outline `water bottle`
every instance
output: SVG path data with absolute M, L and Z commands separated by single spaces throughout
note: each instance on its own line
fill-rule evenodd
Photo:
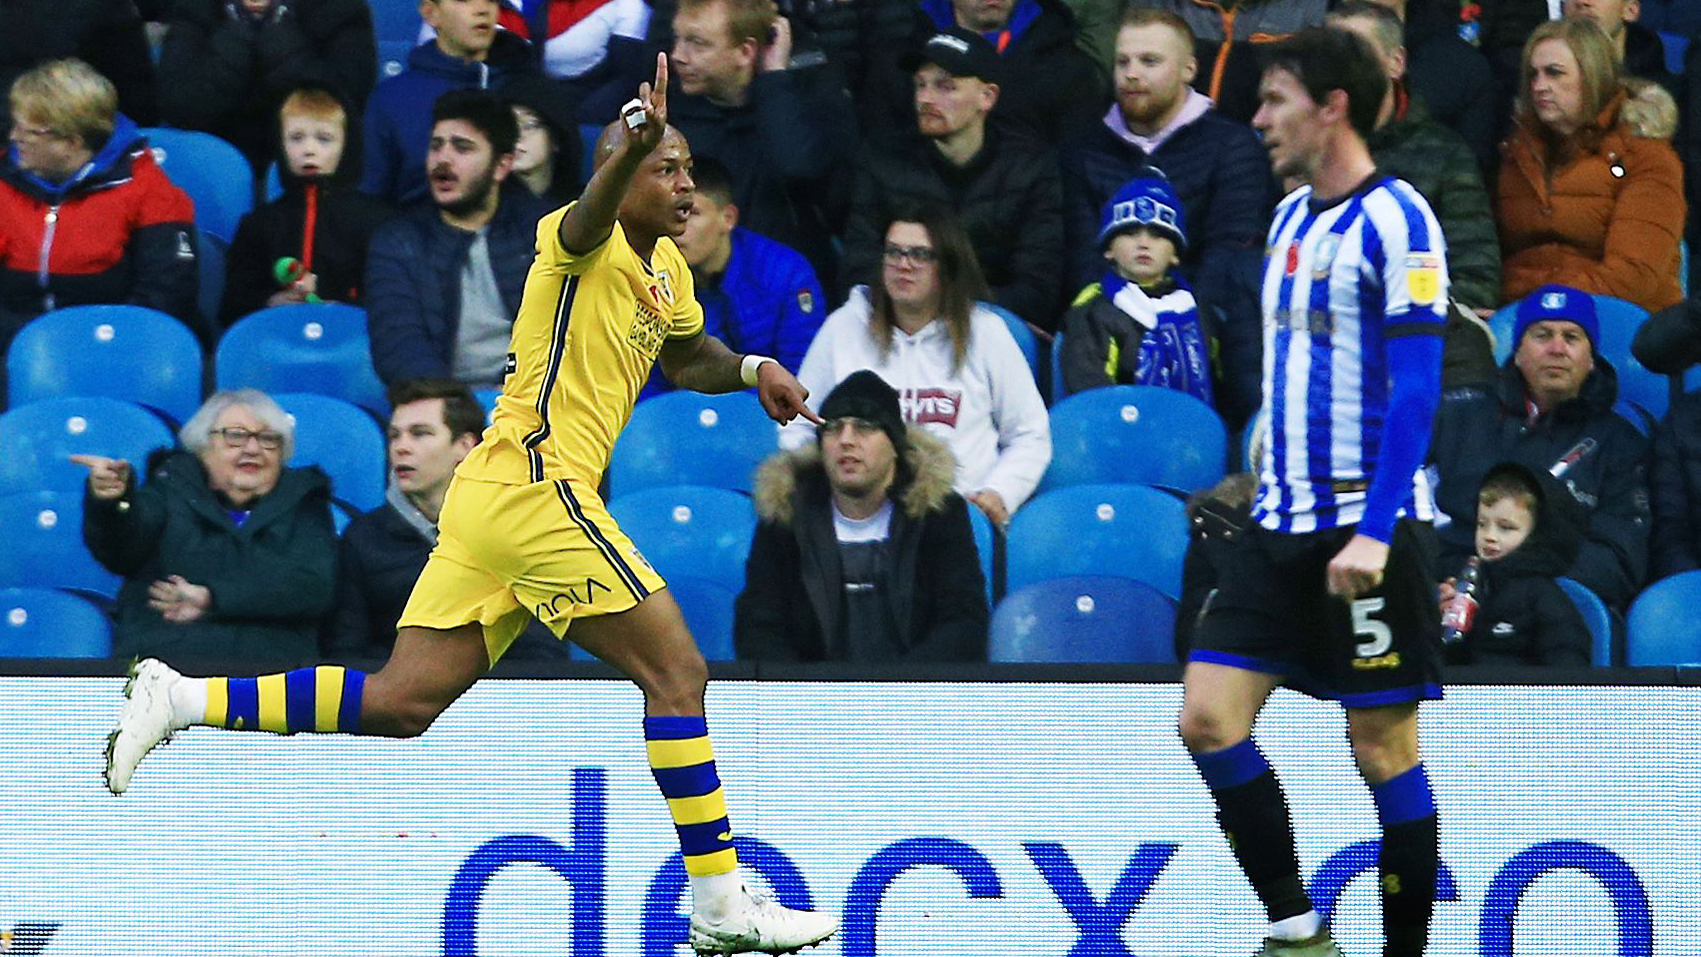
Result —
M 1482 563 L 1478 557 L 1472 556 L 1455 581 L 1455 595 L 1448 603 L 1443 613 L 1443 631 L 1442 636 L 1444 644 L 1457 644 L 1471 629 L 1478 606 L 1476 595 Z

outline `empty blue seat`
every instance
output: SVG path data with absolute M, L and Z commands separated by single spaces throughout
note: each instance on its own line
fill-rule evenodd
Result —
M 242 216 L 253 208 L 254 176 L 248 160 L 231 144 L 209 133 L 177 129 L 146 128 L 141 131 L 146 138 L 154 159 L 171 181 L 186 192 L 194 203 L 195 225 L 228 244 L 232 241 Z
M 1648 587 L 1633 602 L 1628 617 L 1626 659 L 1630 666 L 1701 666 L 1701 618 L 1695 611 L 1701 607 L 1701 571 L 1690 571 L 1666 578 Z
M 321 303 L 287 305 L 261 309 L 240 319 L 222 336 L 215 353 L 215 375 L 219 389 L 251 387 L 267 391 L 309 392 L 339 398 L 386 417 L 389 410 L 385 390 L 372 365 L 365 310 L 350 305 Z
M 43 491 L 0 496 L 0 549 L 0 587 L 61 588 L 110 598 L 116 595 L 121 579 L 100 565 L 86 549 L 82 535 L 82 493 Z
M 1062 364 L 1062 354 L 1064 339 L 1064 333 L 1060 330 L 1053 335 L 1049 351 L 1050 372 L 1051 378 L 1050 405 L 1054 405 L 1060 402 L 1070 394 L 1066 387 Z
M 735 593 L 743 591 L 744 567 L 756 525 L 755 512 L 749 497 L 725 489 L 699 486 L 677 485 L 653 487 L 619 496 L 609 503 L 609 512 L 662 578 L 692 577 L 718 584 Z
M 1227 445 L 1226 429 L 1217 414 L 1205 403 L 1185 393 L 1164 387 L 1120 385 L 1092 389 L 1069 396 L 1050 410 L 1053 457 L 1040 486 L 1041 490 L 1093 483 L 1139 483 L 1190 492 L 1212 486 L 1223 477 Z
M 1037 384 L 1039 372 L 1038 346 L 1036 336 L 1023 319 L 1007 309 L 990 302 L 981 301 L 976 304 L 998 315 L 1003 321 L 1022 353 Z
M 684 618 L 704 657 L 710 661 L 735 661 L 734 628 L 736 592 L 719 583 L 688 576 L 679 576 L 668 579 L 668 589 L 680 607 Z
M 201 404 L 203 362 L 200 346 L 192 332 L 176 318 L 155 310 L 133 305 L 92 305 L 61 308 L 33 319 L 18 333 L 7 354 L 9 404 L 14 407 L 43 399 L 74 396 L 104 396 L 131 401 L 159 411 L 178 422 L 185 421 Z
M 111 656 L 112 647 L 111 624 L 105 613 L 87 600 L 57 590 L 37 588 L 0 588 L 0 658 L 99 658 Z
M 103 397 L 79 397 L 44 400 L 0 413 L 0 494 L 46 489 L 81 495 L 89 470 L 68 458 L 76 452 L 129 460 L 137 477 L 143 474 L 147 453 L 154 449 L 173 446 L 176 438 L 157 415 L 129 402 Z
M 743 392 L 711 396 L 683 390 L 657 396 L 639 403 L 612 451 L 607 479 L 612 497 L 659 485 L 696 484 L 748 492 L 753 488 L 755 468 L 777 448 L 777 429 L 754 395 Z
M 1555 580 L 1572 601 L 1590 631 L 1591 639 L 1591 664 L 1602 667 L 1611 667 L 1614 663 L 1612 649 L 1612 623 L 1610 613 L 1601 599 L 1586 586 L 1572 579 L 1562 577 Z
M 1073 576 L 1041 580 L 1012 591 L 997 607 L 990 622 L 988 657 L 993 662 L 1123 663 L 1172 663 L 1175 602 L 1144 583 L 1112 576 Z
M 484 411 L 487 425 L 493 415 L 497 400 L 501 393 L 501 389 L 494 387 L 488 387 L 473 390 L 473 394 L 480 404 Z
M 387 42 L 407 44 L 410 48 L 420 42 L 422 23 L 418 10 L 418 5 L 407 0 L 369 0 L 375 38 L 381 47 Z
M 383 503 L 386 484 L 387 442 L 376 421 L 369 413 L 356 406 L 335 398 L 311 393 L 278 393 L 271 397 L 295 419 L 295 450 L 286 466 L 318 465 L 332 481 L 332 494 L 363 511 L 372 509 Z
M 1053 490 L 1034 497 L 1017 511 L 1009 527 L 1006 542 L 1006 595 L 1036 581 L 1070 575 L 1110 575 L 1144 582 L 1173 599 L 1179 597 L 1183 559 L 1189 536 L 1184 504 L 1172 494 L 1140 485 L 1081 485 Z

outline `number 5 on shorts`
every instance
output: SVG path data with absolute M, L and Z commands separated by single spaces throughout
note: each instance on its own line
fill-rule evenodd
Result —
M 1387 653 L 1393 642 L 1393 633 L 1386 623 L 1371 617 L 1384 609 L 1385 597 L 1369 597 L 1351 601 L 1351 611 L 1354 634 L 1368 639 L 1356 645 L 1356 655 L 1361 658 L 1377 657 Z

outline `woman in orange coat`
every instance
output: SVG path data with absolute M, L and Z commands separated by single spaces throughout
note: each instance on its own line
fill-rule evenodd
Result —
M 1651 311 L 1681 301 L 1679 241 L 1684 229 L 1685 209 L 1681 162 L 1669 143 L 1676 126 L 1676 105 L 1662 88 L 1622 76 L 1611 40 L 1590 20 L 1550 20 L 1533 32 L 1524 48 L 1516 130 L 1503 146 L 1496 211 L 1503 256 L 1502 302 L 1517 301 L 1541 285 L 1554 282 L 1631 301 Z

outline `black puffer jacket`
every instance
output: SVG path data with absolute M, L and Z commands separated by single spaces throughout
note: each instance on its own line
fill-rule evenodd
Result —
M 989 615 L 985 583 L 964 499 L 951 490 L 954 466 L 943 443 L 918 429 L 911 429 L 906 457 L 915 478 L 895 490 L 889 540 L 892 557 L 891 609 L 904 646 L 900 649 L 847 648 L 845 635 L 836 634 L 845 595 L 830 496 L 818 448 L 814 445 L 772 456 L 758 472 L 755 500 L 760 520 L 747 562 L 746 586 L 736 603 L 735 640 L 739 660 L 794 661 L 985 661 Z
M 218 319 L 222 329 L 247 314 L 264 307 L 269 297 L 281 289 L 273 271 L 278 260 L 286 257 L 306 261 L 305 229 L 310 206 L 314 222 L 311 269 L 317 278 L 317 293 L 322 300 L 361 305 L 363 300 L 367 254 L 373 232 L 393 214 L 387 204 L 356 189 L 362 172 L 359 150 L 358 110 L 346 105 L 345 147 L 336 172 L 330 176 L 304 180 L 289 173 L 280 144 L 275 153 L 284 195 L 250 212 L 242 218 L 227 256 L 225 289 Z
M 1493 463 L 1510 460 L 1545 473 L 1564 457 L 1578 456 L 1560 478 L 1586 514 L 1584 541 L 1568 576 L 1591 588 L 1608 605 L 1622 612 L 1646 580 L 1648 564 L 1649 508 L 1647 478 L 1648 438 L 1614 409 L 1617 393 L 1616 372 L 1599 356 L 1578 397 L 1555 408 L 1532 424 L 1527 422 L 1523 378 L 1509 361 L 1494 388 L 1460 388 L 1443 393 L 1431 444 L 1430 459 L 1439 474 L 1436 501 L 1452 522 L 1439 529 L 1445 567 L 1455 567 L 1474 550 L 1476 497 L 1483 478 Z
M 243 5 L 222 0 L 175 0 L 160 57 L 160 92 L 162 116 L 169 125 L 214 133 L 235 145 L 259 168 L 272 157 L 277 108 L 289 90 L 303 83 L 320 84 L 338 92 L 357 114 L 376 81 L 376 52 L 370 8 L 361 0 L 277 0 L 268 16 L 256 22 L 240 11 Z
M 1653 527 L 1651 547 L 1652 581 L 1701 567 L 1701 392 L 1688 394 L 1675 401 L 1654 434 L 1650 480 Z
M 1025 6 L 1037 6 L 1037 16 L 1009 40 L 989 34 L 996 47 L 1005 42 L 1000 57 L 1001 80 L 998 101 L 989 118 L 1007 130 L 1049 143 L 1060 143 L 1089 127 L 1101 110 L 1107 83 L 1090 56 L 1076 45 L 1076 22 L 1070 9 L 1058 0 L 1017 0 L 1011 23 L 1023 20 Z M 898 65 L 903 52 L 920 49 L 932 35 L 953 25 L 950 5 L 943 0 L 924 0 L 913 10 L 908 39 L 890 45 L 869 72 L 868 85 L 858 100 L 863 129 L 878 136 L 915 128 L 913 76 Z
M 1517 549 L 1501 558 L 1481 564 L 1476 594 L 1479 605 L 1470 631 L 1460 643 L 1447 647 L 1448 662 L 1462 664 L 1484 664 L 1588 666 L 1593 638 L 1578 609 L 1554 580 L 1565 575 L 1576 559 L 1582 536 L 1580 509 L 1565 488 L 1547 474 L 1513 463 L 1504 464 L 1539 489 L 1535 529 Z
M 115 85 L 119 97 L 118 110 L 142 126 L 154 125 L 159 118 L 155 72 L 145 31 L 144 17 L 130 0 L 6 0 L 0 7 L 0 92 L 9 90 L 18 76 L 37 65 L 57 59 L 82 58 Z M 0 94 L 0 129 L 10 128 L 9 98 Z
M 102 500 L 85 493 L 83 538 L 101 564 L 125 579 L 117 598 L 116 656 L 148 655 L 173 663 L 197 657 L 249 663 L 258 672 L 311 663 L 317 659 L 320 618 L 331 606 L 337 543 L 330 512 L 330 485 L 324 474 L 315 467 L 284 469 L 274 490 L 251 504 L 251 513 L 240 526 L 233 521 L 220 497 L 209 488 L 204 468 L 196 456 L 185 451 L 151 455 L 148 482 L 115 500 Z M 212 607 L 203 617 L 188 623 L 168 622 L 147 603 L 151 583 L 174 575 L 211 589 Z
M 989 129 L 983 149 L 963 168 L 954 167 L 930 142 L 918 137 L 904 137 L 866 149 L 856 177 L 846 229 L 841 271 L 842 287 L 878 282 L 884 225 L 890 214 L 907 200 L 933 200 L 951 207 L 965 226 L 990 289 L 993 301 L 1042 328 L 1056 328 L 1063 254 L 1062 189 L 1054 153 L 1042 145 Z
M 1489 200 L 1478 161 L 1457 134 L 1431 119 L 1423 99 L 1402 97 L 1403 112 L 1372 134 L 1368 143 L 1379 170 L 1409 182 L 1429 203 L 1442 228 L 1446 245 L 1446 263 L 1451 297 L 1465 307 L 1494 309 L 1500 302 L 1500 248 Z

